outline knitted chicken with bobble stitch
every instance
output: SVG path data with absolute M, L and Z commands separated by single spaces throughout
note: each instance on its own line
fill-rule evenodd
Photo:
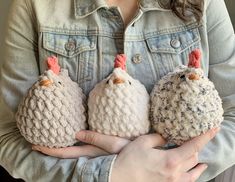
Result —
M 132 78 L 126 71 L 126 56 L 122 54 L 116 57 L 114 65 L 114 69 L 112 73 L 105 79 L 96 85 L 94 89 L 90 92 L 88 102 L 88 122 L 90 129 L 107 135 L 111 135 L 116 136 L 132 139 L 141 135 L 148 133 L 150 125 L 149 116 L 149 95 L 143 84 L 142 85 L 139 81 Z
M 57 57 L 52 56 L 47 59 L 47 63 L 49 70 L 46 71 L 40 76 L 38 81 L 31 87 L 19 106 L 16 116 L 17 125 L 21 133 L 25 138 L 29 142 L 36 145 L 46 146 L 51 148 L 56 146 L 56 148 L 70 146 L 78 142 L 75 137 L 76 132 L 87 128 L 86 119 L 85 96 L 77 83 L 71 80 L 66 69 L 60 69 Z
M 151 107 L 150 116 L 152 125 L 156 132 L 162 135 L 168 142 L 180 145 L 186 141 L 201 134 L 214 127 L 218 127 L 223 120 L 223 111 L 221 98 L 216 90 L 214 85 L 204 74 L 200 66 L 201 53 L 199 49 L 195 49 L 189 56 L 189 62 L 188 66 L 181 65 L 161 79 L 155 86 L 151 94 Z

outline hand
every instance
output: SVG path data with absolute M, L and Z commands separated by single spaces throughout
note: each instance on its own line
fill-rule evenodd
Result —
M 92 157 L 98 157 L 98 156 L 114 154 L 119 153 L 122 148 L 127 145 L 130 141 L 126 139 L 114 136 L 110 136 L 91 131 L 86 131 L 84 130 L 77 133 L 76 137 L 78 140 L 88 144 L 90 145 L 76 146 L 74 146 L 62 148 L 51 148 L 40 146 L 32 145 L 32 149 L 51 156 L 62 158 L 78 158 L 83 156 Z
M 185 143 L 180 147 L 168 150 L 161 150 L 153 148 L 161 146 L 166 143 L 159 135 L 155 134 L 148 135 L 142 136 L 138 138 L 125 147 L 118 155 L 114 163 L 113 168 L 111 175 L 111 182 L 129 181 L 142 182 L 148 181 L 149 182 L 154 182 L 158 181 L 163 182 L 193 182 L 199 178 L 199 177 L 208 166 L 205 164 L 198 164 L 198 154 L 202 149 L 215 135 L 219 129 L 218 128 L 208 131 L 207 133 L 193 139 Z

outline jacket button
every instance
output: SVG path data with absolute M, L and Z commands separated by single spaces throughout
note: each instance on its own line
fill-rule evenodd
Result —
M 65 48 L 68 52 L 73 51 L 76 49 L 76 40 L 74 39 L 69 39 L 67 43 L 65 44 Z
M 180 47 L 181 46 L 181 42 L 177 39 L 172 39 L 170 43 L 172 47 L 176 49 Z
M 142 59 L 141 55 L 139 54 L 135 54 L 137 55 L 134 55 L 132 59 L 133 63 L 137 64 L 141 63 Z

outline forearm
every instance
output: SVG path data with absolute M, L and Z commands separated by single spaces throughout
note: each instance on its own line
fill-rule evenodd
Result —
M 209 78 L 215 85 L 215 87 L 218 91 L 222 99 L 224 112 L 224 120 L 221 125 L 221 130 L 213 140 L 207 144 L 205 148 L 200 154 L 200 162 L 204 162 L 209 165 L 208 169 L 204 172 L 199 181 L 207 181 L 211 179 L 219 174 L 228 168 L 235 164 L 235 157 L 234 153 L 235 149 L 235 81 L 235 37 L 234 32 L 225 4 L 223 0 L 208 0 L 207 2 L 204 20 L 206 23 L 209 46 L 209 58 L 210 62 L 209 69 Z
M 204 172 L 199 181 L 207 181 L 215 177 L 222 172 L 228 168 L 235 164 L 235 157 L 234 153 L 235 149 L 235 139 L 234 141 L 235 135 L 235 94 L 223 98 L 224 118 L 224 120 L 221 125 L 221 130 L 214 139 L 210 142 L 200 154 L 199 159 L 200 157 L 200 162 L 205 163 L 209 165 L 208 169 Z
M 225 170 L 234 164 L 235 158 L 234 152 L 235 150 L 235 144 L 234 140 L 235 136 L 235 124 L 231 121 L 225 120 L 222 125 L 220 131 L 217 135 L 205 148 L 199 155 L 199 162 L 208 164 L 208 168 L 202 175 L 199 179 L 199 182 L 204 181 L 202 182 L 207 181 L 212 179 Z
M 21 178 L 27 181 L 57 181 L 55 182 L 64 181 L 77 181 L 90 182 L 97 181 L 108 182 L 110 167 L 114 156 L 103 156 L 89 160 L 85 157 L 81 157 L 78 159 L 60 159 L 44 155 L 40 153 L 31 150 L 31 145 L 28 143 L 21 137 L 19 132 L 16 130 L 11 132 L 0 137 L 0 149 L 1 147 L 0 156 L 0 163 L 13 177 L 17 178 Z

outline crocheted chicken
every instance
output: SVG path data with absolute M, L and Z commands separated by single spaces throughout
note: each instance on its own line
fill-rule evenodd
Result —
M 37 82 L 29 89 L 28 93 L 20 104 L 17 111 L 16 116 L 17 125 L 21 133 L 28 142 L 38 145 L 50 147 L 57 147 L 55 148 L 70 146 L 76 143 L 75 133 L 81 130 L 86 129 L 87 125 L 86 123 L 85 96 L 78 84 L 72 81 L 68 75 L 68 71 L 59 67 L 57 57 L 49 57 L 47 61 L 49 69 L 42 74 Z
M 115 68 L 111 74 L 105 79 L 96 85 L 94 89 L 90 92 L 88 102 L 88 122 L 90 129 L 103 134 L 117 136 L 126 138 L 133 139 L 138 136 L 148 133 L 150 127 L 149 114 L 149 95 L 146 90 L 144 86 L 139 81 L 132 78 L 126 71 L 126 57 L 123 53 L 122 55 L 117 55 L 114 65 Z
M 181 65 L 161 79 L 155 86 L 151 94 L 151 107 L 150 116 L 153 128 L 168 141 L 175 144 L 180 145 L 186 141 L 205 132 L 211 128 L 219 126 L 223 119 L 223 111 L 221 99 L 213 84 L 204 74 L 200 66 L 201 53 L 199 49 L 195 49 L 189 56 L 189 62 L 188 66 Z

